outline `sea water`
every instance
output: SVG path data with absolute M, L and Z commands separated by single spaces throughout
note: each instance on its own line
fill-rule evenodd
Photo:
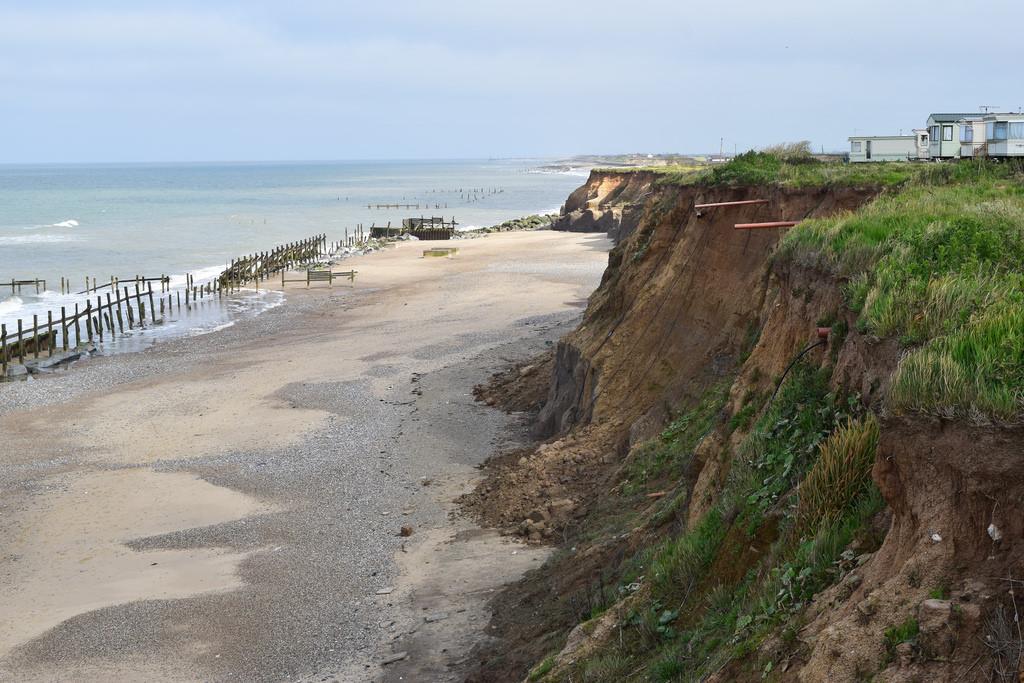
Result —
M 0 281 L 46 279 L 46 290 L 38 293 L 31 284 L 14 293 L 0 283 L 0 323 L 6 323 L 9 335 L 20 317 L 28 327 L 34 313 L 44 322 L 48 310 L 59 316 L 60 307 L 84 306 L 86 277 L 102 285 L 113 276 L 123 279 L 169 275 L 173 289 L 180 290 L 188 273 L 200 284 L 216 277 L 233 258 L 324 232 L 329 241 L 340 240 L 358 224 L 400 226 L 403 217 L 438 216 L 457 221 L 459 229 L 490 226 L 525 214 L 555 212 L 569 193 L 584 181 L 586 169 L 547 171 L 544 159 L 509 160 L 158 164 L 46 165 L 0 165 Z M 281 293 L 245 291 L 208 313 L 168 321 L 152 334 L 195 334 L 221 327 L 244 315 L 254 315 L 283 301 Z M 377 209 L 375 204 L 419 204 L 421 208 Z M 68 278 L 73 294 L 60 294 L 61 277 Z

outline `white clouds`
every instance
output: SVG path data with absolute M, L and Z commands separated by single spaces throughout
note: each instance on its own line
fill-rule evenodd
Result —
M 273 2 L 155 3 L 101 2 L 84 11 L 79 3 L 52 2 L 29 9 L 0 9 L 0 125 L 16 123 L 26 132 L 0 152 L 0 160 L 74 153 L 89 158 L 261 158 L 272 140 L 287 139 L 298 145 L 290 157 L 508 154 L 622 149 L 699 150 L 715 146 L 721 134 L 743 146 L 765 144 L 787 137 L 808 137 L 836 146 L 853 127 L 909 127 L 930 109 L 974 107 L 976 100 L 1004 100 L 1020 80 L 1007 81 L 1019 56 L 1013 42 L 963 42 L 959 5 L 948 1 L 888 3 L 870 0 L 852 5 L 784 0 L 773 2 L 540 1 L 338 2 L 295 0 L 286 7 Z M 982 9 L 1009 22 L 1024 20 L 1024 9 L 1000 0 Z M 502 131 L 496 141 L 477 141 L 458 135 L 465 130 Z M 131 149 L 110 152 L 109 145 L 121 138 L 136 140 Z M 415 127 L 426 118 L 438 134 L 426 138 Z

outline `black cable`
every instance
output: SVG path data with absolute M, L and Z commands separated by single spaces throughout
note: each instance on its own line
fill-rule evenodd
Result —
M 791 362 L 784 372 L 769 401 L 766 407 L 766 411 L 770 407 L 776 396 L 781 388 L 788 373 L 803 356 L 814 348 L 827 344 L 827 337 L 809 346 L 799 353 Z

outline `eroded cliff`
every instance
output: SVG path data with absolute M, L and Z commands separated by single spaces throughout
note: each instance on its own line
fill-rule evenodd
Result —
M 1021 647 L 1012 588 L 1024 580 L 1021 512 L 1024 436 L 1017 420 L 985 411 L 980 398 L 963 408 L 906 400 L 908 384 L 935 382 L 908 376 L 914 359 L 943 338 L 920 330 L 941 310 L 957 320 L 933 326 L 948 337 L 1000 305 L 997 294 L 958 298 L 927 282 L 965 276 L 943 253 L 946 244 L 967 243 L 961 263 L 1013 264 L 988 247 L 983 220 L 968 241 L 954 220 L 926 219 L 918 232 L 898 222 L 887 237 L 873 224 L 911 182 L 921 184 L 923 201 L 932 201 L 933 187 L 968 182 L 954 175 L 913 169 L 897 183 L 833 182 L 800 183 L 668 182 L 649 172 L 596 174 L 569 199 L 566 216 L 627 205 L 631 218 L 580 326 L 519 381 L 516 371 L 482 392 L 493 403 L 514 394 L 517 407 L 540 405 L 535 430 L 547 442 L 491 463 L 486 483 L 463 502 L 487 521 L 533 541 L 560 544 L 555 559 L 497 599 L 493 645 L 481 649 L 476 680 L 788 680 L 1017 680 Z M 921 245 L 887 243 L 910 234 L 915 240 L 941 234 L 912 264 L 922 313 L 899 313 L 880 273 Z M 806 223 L 821 227 L 822 239 L 786 239 L 775 230 L 735 231 L 734 223 L 828 218 Z M 994 209 L 988 188 L 965 214 L 1000 220 L 1010 208 Z M 998 171 L 992 192 L 1022 186 L 1016 171 Z M 764 199 L 763 204 L 695 210 L 696 204 Z M 1014 376 L 1015 336 L 996 369 Z M 1009 220 L 1002 242 L 1011 253 L 1020 237 Z M 551 368 L 548 389 L 536 381 L 536 367 Z M 950 190 L 954 211 L 963 188 Z M 907 205 L 907 216 L 930 209 Z M 826 258 L 836 243 L 847 251 Z M 889 396 L 894 380 L 902 398 Z

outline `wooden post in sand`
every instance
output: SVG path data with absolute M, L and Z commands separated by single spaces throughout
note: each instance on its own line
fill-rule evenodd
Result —
M 39 358 L 39 351 L 38 328 L 38 314 L 33 314 L 33 331 L 32 335 L 33 341 L 33 350 L 34 358 L 37 359 Z
M 7 335 L 6 324 L 0 324 L 0 369 L 2 369 L 2 376 L 5 378 L 7 374 L 8 362 Z

